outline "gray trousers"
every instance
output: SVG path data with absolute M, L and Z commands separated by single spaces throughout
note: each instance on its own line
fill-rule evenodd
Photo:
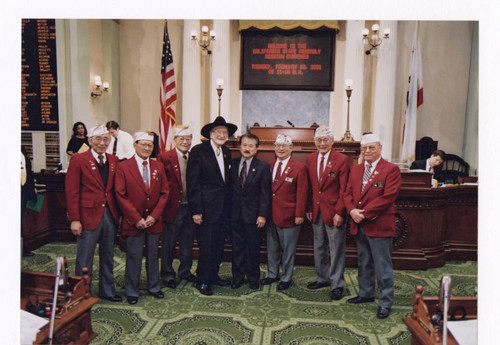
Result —
M 178 271 L 178 276 L 182 279 L 187 277 L 191 274 L 190 270 L 192 265 L 193 257 L 194 223 L 187 204 L 181 204 L 175 219 L 172 223 L 163 222 L 163 231 L 161 235 L 162 246 L 161 249 L 161 269 L 160 273 L 162 281 L 174 280 L 177 275 L 172 265 L 174 257 L 176 242 L 179 241 L 179 255 L 180 265 Z
M 379 306 L 389 308 L 392 306 L 394 298 L 394 286 L 392 260 L 391 258 L 392 250 L 392 237 L 370 237 L 365 234 L 362 227 L 358 226 L 357 240 L 358 272 L 359 296 L 371 298 L 375 296 L 375 276 L 380 292 L 378 299 Z
M 281 281 L 286 282 L 290 282 L 292 278 L 296 249 L 301 227 L 301 225 L 289 228 L 281 228 L 271 223 L 267 230 L 267 247 L 268 269 L 268 278 L 275 278 L 279 277 L 280 249 L 281 247 L 283 253 L 281 258 L 282 266 L 282 270 Z
M 159 277 L 158 248 L 160 234 L 147 234 L 145 230 L 141 230 L 139 236 L 128 236 L 125 238 L 126 244 L 126 259 L 125 286 L 126 296 L 133 297 L 139 297 L 139 286 L 141 273 L 143 253 L 144 244 L 146 244 L 146 262 L 147 284 L 148 292 L 154 293 L 160 291 Z
M 97 243 L 99 243 L 99 296 L 108 297 L 112 297 L 116 294 L 114 285 L 113 266 L 113 255 L 115 231 L 116 226 L 110 210 L 106 207 L 103 217 L 95 230 L 87 230 L 83 229 L 81 236 L 77 236 L 77 253 L 76 260 L 75 275 L 82 276 L 82 268 L 87 267 L 90 277 L 92 277 L 93 271 L 93 261 Z
M 321 283 L 329 282 L 332 288 L 344 288 L 345 247 L 345 225 L 338 227 L 325 225 L 321 217 L 321 213 L 319 213 L 317 222 L 312 224 L 314 247 L 314 263 L 317 275 L 316 280 Z

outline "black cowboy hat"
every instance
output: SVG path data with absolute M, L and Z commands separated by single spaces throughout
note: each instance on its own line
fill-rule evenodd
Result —
M 201 135 L 206 138 L 210 139 L 210 133 L 212 129 L 219 126 L 223 126 L 227 128 L 228 130 L 229 137 L 231 137 L 236 131 L 238 127 L 235 125 L 231 123 L 227 123 L 223 117 L 221 116 L 217 116 L 213 122 L 205 125 L 201 130 Z

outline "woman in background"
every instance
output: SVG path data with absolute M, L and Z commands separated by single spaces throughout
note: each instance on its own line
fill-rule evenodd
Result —
M 87 151 L 90 146 L 89 146 L 87 134 L 87 130 L 84 123 L 80 122 L 76 122 L 73 126 L 73 133 L 66 150 L 67 153 L 70 157 L 77 153 L 82 149 L 81 153 Z M 82 148 L 85 144 L 86 147 Z

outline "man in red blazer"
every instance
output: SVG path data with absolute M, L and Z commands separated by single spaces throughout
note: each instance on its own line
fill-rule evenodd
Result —
M 314 139 L 318 152 L 308 155 L 306 163 L 308 174 L 311 196 L 307 214 L 307 219 L 312 222 L 314 249 L 314 262 L 317 275 L 316 280 L 306 285 L 310 289 L 316 289 L 331 286 L 332 290 L 330 295 L 333 300 L 340 300 L 343 294 L 344 284 L 345 242 L 345 223 L 346 213 L 343 198 L 347 183 L 350 166 L 350 161 L 347 156 L 337 152 L 332 148 L 334 141 L 333 133 L 329 127 L 321 126 L 316 129 Z
M 121 234 L 125 238 L 126 248 L 126 260 L 125 287 L 128 303 L 136 304 L 139 297 L 139 286 L 144 245 L 146 244 L 146 259 L 147 287 L 148 293 L 157 298 L 165 297 L 160 289 L 158 254 L 158 247 L 160 235 L 162 231 L 162 215 L 168 199 L 169 189 L 163 165 L 156 161 L 149 159 L 154 147 L 153 145 L 154 137 L 151 132 L 136 132 L 134 136 L 134 148 L 136 153 L 129 159 L 120 163 L 117 170 L 115 182 L 115 190 L 119 206 L 122 213 Z
M 382 145 L 377 134 L 367 133 L 361 138 L 361 152 L 364 162 L 351 168 L 350 176 L 344 200 L 347 211 L 351 217 L 351 234 L 356 235 L 358 260 L 358 276 L 359 292 L 357 296 L 348 300 L 349 303 L 357 303 L 373 302 L 375 294 L 375 276 L 380 292 L 378 300 L 379 306 L 376 316 L 381 319 L 388 317 L 394 298 L 394 289 L 393 272 L 391 256 L 392 248 L 392 238 L 396 235 L 395 212 L 395 207 L 394 203 L 400 191 L 401 177 L 399 168 L 395 165 L 384 160 L 381 156 Z
M 275 152 L 277 159 L 271 164 L 272 170 L 272 224 L 268 227 L 267 234 L 268 276 L 261 281 L 264 286 L 280 280 L 277 290 L 286 290 L 291 286 L 296 248 L 301 226 L 305 219 L 308 188 L 307 174 L 305 166 L 301 163 L 291 158 L 292 148 L 292 142 L 291 137 L 279 134 L 275 142 Z M 282 273 L 281 280 L 279 274 L 280 246 L 283 252 L 281 259 L 282 263 Z
M 113 249 L 116 226 L 119 214 L 114 193 L 114 181 L 118 160 L 115 156 L 105 153 L 110 141 L 110 136 L 105 126 L 95 126 L 89 129 L 89 142 L 91 149 L 83 153 L 72 156 L 65 179 L 65 190 L 66 194 L 68 218 L 71 223 L 70 228 L 72 232 L 77 238 L 77 252 L 75 274 L 79 276 L 83 275 L 82 268 L 87 267 L 91 277 L 93 269 L 93 260 L 96 246 L 99 242 L 99 297 L 115 302 L 123 300 L 115 291 L 113 269 Z
M 188 208 L 186 184 L 186 171 L 189 158 L 189 150 L 191 146 L 192 138 L 192 132 L 190 128 L 185 126 L 178 126 L 174 128 L 174 136 L 173 141 L 176 147 L 168 152 L 160 153 L 156 159 L 164 165 L 170 192 L 168 201 L 163 214 L 163 229 L 161 237 L 161 264 L 160 275 L 163 282 L 168 288 L 176 288 L 176 273 L 172 265 L 175 249 L 176 242 L 179 241 L 179 255 L 180 263 L 178 271 L 178 275 L 180 279 L 185 279 L 191 282 L 196 282 L 196 276 L 191 273 L 193 244 L 194 236 L 194 223 Z

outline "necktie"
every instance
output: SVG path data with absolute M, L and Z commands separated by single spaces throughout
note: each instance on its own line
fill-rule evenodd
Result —
M 242 187 L 244 186 L 246 179 L 247 175 L 246 166 L 246 161 L 247 160 L 243 161 L 242 167 L 240 173 L 240 182 Z
M 275 183 L 280 179 L 281 173 L 282 162 L 279 162 L 275 177 L 274 182 Z
M 318 179 L 321 180 L 321 176 L 323 175 L 324 169 L 324 155 L 321 155 L 321 157 L 319 169 L 319 174 Z
M 187 160 L 187 155 L 186 154 L 182 154 L 184 155 L 182 156 L 184 160 Z
M 216 149 L 216 155 L 219 156 L 220 156 L 221 151 L 220 147 Z
M 143 161 L 143 169 L 142 174 L 143 180 L 145 184 L 146 188 L 149 188 L 149 178 L 148 163 L 147 161 Z
M 115 138 L 113 146 L 113 155 L 116 155 L 117 147 L 117 138 Z
M 99 156 L 99 164 L 102 168 L 104 165 L 104 158 L 102 154 L 100 155 Z
M 371 170 L 372 166 L 371 164 L 367 164 L 366 166 L 365 164 L 365 168 L 363 176 L 363 181 L 361 189 L 361 193 L 363 191 L 366 185 L 371 174 Z

